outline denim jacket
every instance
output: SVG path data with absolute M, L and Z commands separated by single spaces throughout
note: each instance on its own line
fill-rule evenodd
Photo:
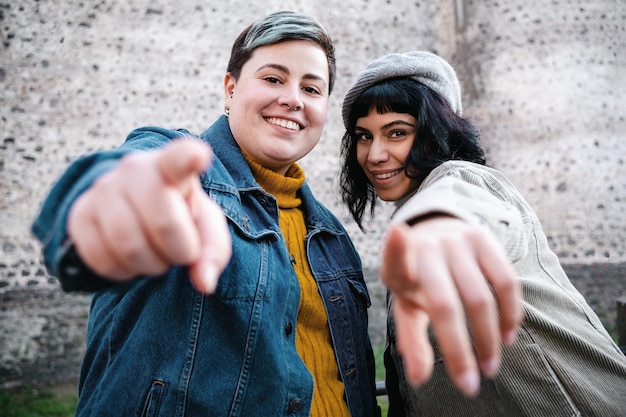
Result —
M 233 257 L 220 279 L 215 293 L 206 297 L 195 290 L 189 280 L 186 268 L 174 268 L 162 277 L 136 279 L 130 284 L 93 292 L 87 334 L 87 347 L 80 378 L 77 416 L 308 416 L 313 393 L 313 378 L 296 351 L 295 330 L 300 296 L 299 285 L 278 224 L 278 208 L 274 197 L 264 192 L 254 179 L 232 135 L 226 118 L 222 117 L 200 136 L 213 147 L 213 166 L 200 177 L 203 188 L 224 210 L 232 236 Z M 373 356 L 367 332 L 367 311 L 370 301 L 363 277 L 360 260 L 346 232 L 335 217 L 316 200 L 305 182 L 300 192 L 307 225 L 307 256 L 326 308 L 341 380 L 345 383 L 346 401 L 353 416 L 380 415 L 376 405 Z M 51 274 L 60 278 L 66 290 L 86 288 L 106 281 L 92 273 L 83 276 L 84 283 L 64 282 L 64 272 L 60 265 L 67 212 L 73 200 L 98 176 L 112 167 L 121 156 L 133 150 L 156 148 L 188 132 L 155 128 L 144 128 L 133 131 L 119 149 L 87 156 L 74 163 L 51 191 L 32 230 L 44 245 L 44 259 Z

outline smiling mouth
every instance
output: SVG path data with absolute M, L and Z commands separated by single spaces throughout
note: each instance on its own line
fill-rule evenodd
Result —
M 266 117 L 265 119 L 268 123 L 286 128 L 292 130 L 297 131 L 302 129 L 302 128 L 298 123 L 288 120 L 272 117 Z
M 375 178 L 378 180 L 383 180 L 388 179 L 394 176 L 400 174 L 398 173 L 402 172 L 402 169 L 399 169 L 391 172 L 380 174 L 373 174 L 374 178 Z

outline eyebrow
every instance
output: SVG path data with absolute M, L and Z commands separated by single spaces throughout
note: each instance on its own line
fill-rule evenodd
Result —
M 259 67 L 256 71 L 257 73 L 266 68 L 272 68 L 282 72 L 286 74 L 290 74 L 288 67 L 280 64 L 271 63 L 267 63 Z M 326 86 L 326 82 L 324 78 L 312 73 L 306 73 L 303 78 L 311 80 L 320 81 Z
M 407 122 L 403 120 L 394 120 L 382 126 L 382 129 L 387 129 L 395 126 L 396 125 L 401 125 L 405 126 L 414 127 L 416 126 L 412 123 Z M 360 130 L 367 131 L 369 130 L 358 125 L 356 125 L 354 130 Z

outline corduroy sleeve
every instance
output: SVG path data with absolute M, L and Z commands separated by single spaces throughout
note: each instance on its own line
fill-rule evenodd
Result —
M 505 248 L 509 258 L 513 262 L 525 256 L 528 245 L 528 234 L 524 225 L 523 211 L 519 209 L 526 202 L 513 198 L 519 193 L 511 192 L 513 185 L 498 171 L 468 162 L 450 161 L 441 165 L 429 175 L 416 193 L 397 209 L 392 218 L 392 223 L 409 222 L 415 219 L 437 213 L 459 218 L 467 222 L 487 227 L 493 232 Z

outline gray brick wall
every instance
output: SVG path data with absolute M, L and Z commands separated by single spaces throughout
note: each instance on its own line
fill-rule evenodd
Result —
M 375 343 L 382 341 L 384 291 L 376 278 L 380 240 L 391 208 L 385 204 L 364 235 L 354 225 L 339 201 L 336 182 L 339 142 L 342 132 L 340 109 L 342 96 L 358 72 L 373 58 L 389 52 L 430 49 L 454 63 L 463 84 L 465 113 L 479 125 L 490 163 L 506 173 L 535 207 L 554 249 L 608 327 L 613 324 L 614 299 L 624 293 L 626 191 L 624 157 L 626 122 L 626 3 L 620 0 L 589 1 L 439 0 L 434 1 L 362 0 L 304 2 L 297 0 L 253 2 L 134 0 L 71 1 L 0 1 L 0 205 L 0 388 L 25 382 L 47 384 L 75 376 L 81 356 L 88 297 L 61 293 L 55 278 L 48 277 L 42 265 L 39 250 L 28 229 L 44 195 L 68 162 L 85 152 L 117 146 L 132 128 L 150 124 L 201 132 L 223 109 L 222 77 L 233 39 L 246 24 L 269 10 L 288 9 L 314 14 L 329 30 L 337 43 L 338 79 L 330 102 L 328 124 L 319 147 L 302 162 L 316 195 L 343 220 L 362 255 L 374 301 L 371 313 Z

